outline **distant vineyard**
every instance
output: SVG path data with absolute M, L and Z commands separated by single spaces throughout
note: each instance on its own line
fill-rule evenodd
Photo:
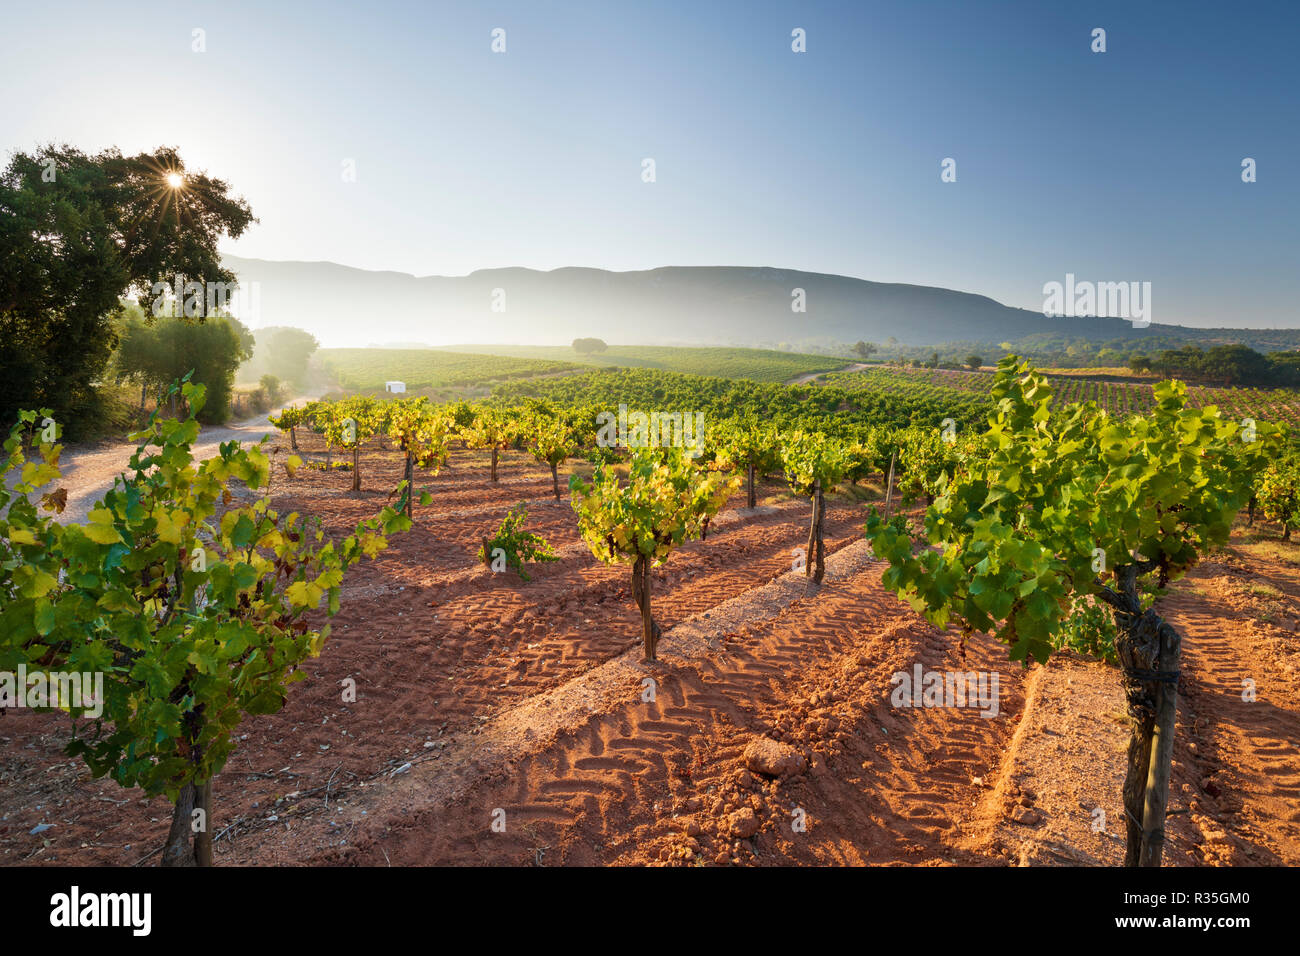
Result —
M 648 369 L 607 369 L 575 375 L 506 383 L 493 391 L 493 400 L 505 404 L 525 404 L 530 398 L 556 404 L 591 404 L 615 411 L 621 403 L 632 408 L 703 412 L 711 422 L 744 417 L 783 427 L 799 427 L 844 436 L 858 427 L 883 424 L 938 426 L 946 417 L 968 424 L 983 423 L 991 406 L 987 395 L 963 394 L 947 389 L 931 395 L 926 389 L 860 389 L 852 391 L 832 386 L 804 385 L 796 386 L 692 375 Z
M 572 363 L 453 352 L 429 349 L 366 349 L 323 349 L 318 353 L 326 367 L 334 373 L 343 387 L 352 390 L 382 389 L 387 380 L 400 380 L 410 389 L 437 387 L 471 386 L 570 370 L 576 367 Z
M 843 368 L 852 363 L 850 359 L 759 349 L 720 347 L 625 346 L 612 344 L 606 352 L 581 355 L 568 346 L 478 346 L 464 346 L 478 353 L 525 359 L 570 362 L 587 365 L 633 368 L 651 368 L 690 374 L 766 382 L 782 382 L 798 376 Z
M 994 377 L 991 373 L 956 370 L 890 367 L 872 369 L 857 373 L 836 373 L 826 376 L 826 385 L 852 393 L 863 391 L 903 396 L 919 401 L 944 402 L 964 402 L 969 395 L 988 395 Z M 1231 417 L 1300 424 L 1300 393 L 1289 389 L 1229 388 L 1188 385 L 1189 405 L 1198 408 L 1213 405 Z M 1048 376 L 1053 390 L 1053 406 L 1093 401 L 1114 415 L 1150 412 L 1153 404 L 1153 387 L 1150 383 L 1102 381 L 1069 375 Z

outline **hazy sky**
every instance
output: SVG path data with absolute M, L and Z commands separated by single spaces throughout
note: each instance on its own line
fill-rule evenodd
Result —
M 1151 281 L 1153 321 L 1202 325 L 1300 326 L 1300 2 L 981 2 L 977 0 L 819 3 L 446 2 L 39 2 L 5 4 L 0 62 L 0 151 L 52 141 L 131 152 L 175 144 L 189 165 L 231 180 L 261 221 L 226 252 L 279 260 L 329 260 L 369 269 L 456 276 L 487 267 L 583 265 L 626 271 L 668 265 L 766 265 L 955 288 L 1041 311 L 1043 283 L 1065 278 Z M 1258 161 L 1257 183 L 1241 182 L 1244 157 Z M 957 182 L 940 182 L 940 162 L 955 158 Z M 791 52 L 793 29 L 805 29 L 807 53 Z M 491 52 L 493 28 L 505 29 L 506 53 Z M 1106 53 L 1090 51 L 1096 27 L 1106 29 Z M 642 182 L 644 158 L 655 159 L 657 182 Z M 343 161 L 355 161 L 356 182 L 343 181 Z M 193 52 L 195 28 L 203 29 L 206 52 Z

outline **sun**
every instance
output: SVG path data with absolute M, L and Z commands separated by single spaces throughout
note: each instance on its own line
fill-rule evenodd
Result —
M 176 172 L 168 172 L 165 178 L 168 184 L 171 188 L 176 189 L 180 188 L 184 181 L 182 175 Z

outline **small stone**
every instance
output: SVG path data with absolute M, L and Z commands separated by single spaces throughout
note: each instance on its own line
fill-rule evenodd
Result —
M 1043 814 L 1036 809 L 1026 807 L 1017 805 L 1011 811 L 1009 815 L 1010 819 L 1016 823 L 1028 826 L 1035 826 L 1039 824 L 1043 821 Z
M 741 839 L 746 839 L 754 835 L 759 830 L 760 822 L 753 809 L 748 807 L 735 811 L 729 818 L 730 831 L 732 836 Z
M 750 771 L 772 777 L 788 776 L 802 773 L 806 768 L 807 763 L 803 755 L 787 744 L 764 737 L 753 740 L 747 747 L 743 756 L 744 764 Z

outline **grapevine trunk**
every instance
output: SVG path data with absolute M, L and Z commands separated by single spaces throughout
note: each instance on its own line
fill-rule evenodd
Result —
M 412 457 L 408 449 L 405 464 L 406 498 L 406 514 L 408 518 L 412 516 L 413 502 L 413 474 L 414 466 Z
M 161 865 L 165 867 L 187 867 L 196 865 L 195 854 L 191 839 L 191 822 L 196 803 L 196 790 L 193 784 L 187 783 L 181 789 L 174 807 L 173 817 L 163 851 Z
M 806 553 L 805 575 L 813 577 L 815 582 L 821 584 L 825 572 L 823 530 L 824 498 L 820 480 L 816 480 L 813 485 L 812 502 L 812 515 Z
M 634 562 L 632 576 L 633 596 L 641 612 L 643 628 L 643 644 L 646 661 L 657 661 L 656 652 L 657 643 L 662 632 L 658 624 L 654 621 L 651 611 L 651 589 L 650 562 L 646 557 L 640 556 Z
M 1142 610 L 1136 587 L 1136 568 L 1117 568 L 1119 606 L 1113 606 L 1119 633 L 1115 646 L 1122 667 L 1132 729 L 1123 794 L 1126 836 L 1125 866 L 1159 867 L 1165 838 L 1164 827 L 1176 716 L 1178 674 L 1181 654 L 1181 640 L 1176 630 L 1151 609 Z

